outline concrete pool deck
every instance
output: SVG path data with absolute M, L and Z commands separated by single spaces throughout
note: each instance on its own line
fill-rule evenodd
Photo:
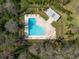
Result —
M 37 22 L 36 24 L 44 28 L 45 29 L 45 35 L 28 35 L 28 38 L 26 36 L 25 39 L 56 39 L 56 30 L 55 27 L 54 27 L 48 22 L 43 18 L 40 15 L 37 14 L 29 14 L 24 16 L 25 17 L 25 24 L 28 24 L 28 20 L 29 18 L 36 18 Z M 27 34 L 28 34 L 28 25 L 25 25 L 25 33 L 27 32 Z M 26 28 L 27 27 L 27 28 Z M 26 34 L 25 35 L 26 35 Z

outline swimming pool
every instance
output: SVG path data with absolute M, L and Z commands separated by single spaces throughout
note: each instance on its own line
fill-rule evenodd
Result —
M 28 27 L 29 25 L 28 30 L 28 35 L 44 35 L 45 33 L 45 29 L 42 27 L 36 24 L 37 20 L 36 22 L 36 18 L 29 18 L 28 21 Z

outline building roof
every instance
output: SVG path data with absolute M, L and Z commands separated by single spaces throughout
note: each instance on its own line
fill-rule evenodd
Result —
M 49 19 L 51 16 L 54 20 L 52 21 L 57 21 L 60 17 L 60 15 L 50 8 L 49 7 L 46 11 L 45 9 L 45 13 L 48 15 Z

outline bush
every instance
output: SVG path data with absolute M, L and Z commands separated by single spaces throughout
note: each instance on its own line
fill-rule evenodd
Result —
M 1 5 L 7 1 L 5 0 L 0 0 L 0 5 Z
M 68 2 L 69 4 L 71 0 L 59 0 L 61 4 L 62 3 L 64 5 L 68 4 Z

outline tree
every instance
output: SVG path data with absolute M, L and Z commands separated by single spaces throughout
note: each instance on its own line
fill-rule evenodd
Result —
M 16 22 L 12 21 L 14 20 L 8 20 L 10 21 L 6 22 L 5 26 L 6 30 L 12 33 L 18 32 L 17 31 L 17 27 Z
M 74 18 L 70 15 L 68 15 L 67 18 L 67 20 L 71 22 Z
M 1 5 L 7 1 L 5 0 L 0 0 L 0 5 Z

